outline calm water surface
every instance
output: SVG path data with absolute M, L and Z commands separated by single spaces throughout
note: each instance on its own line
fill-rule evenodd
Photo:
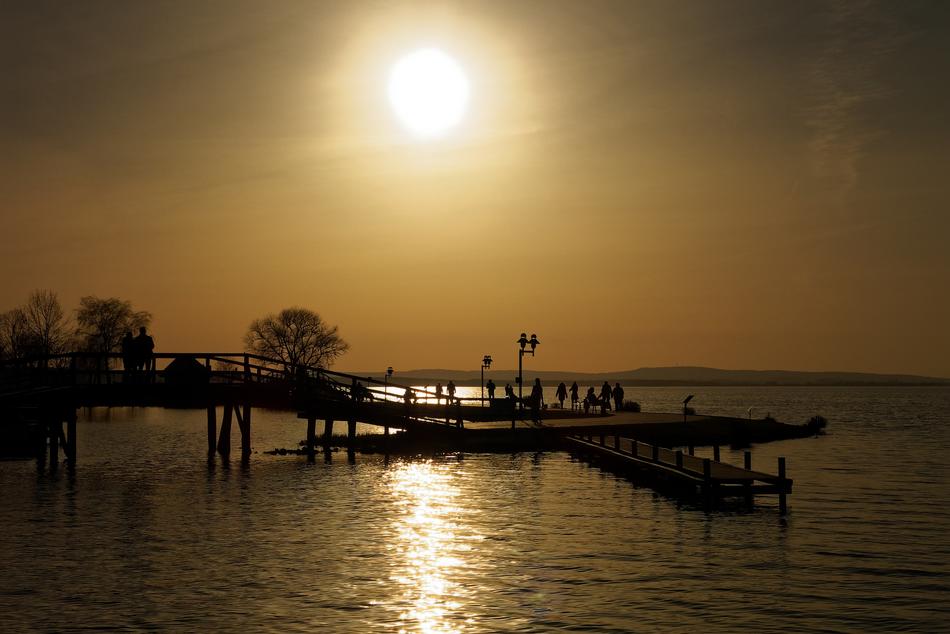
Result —
M 774 470 L 776 456 L 786 455 L 795 486 L 787 519 L 778 517 L 774 501 L 765 497 L 752 513 L 733 508 L 708 514 L 559 453 L 396 459 L 358 455 L 353 465 L 340 453 L 329 463 L 255 453 L 248 466 L 206 462 L 204 411 L 96 410 L 79 422 L 79 466 L 75 472 L 38 473 L 33 462 L 0 462 L 0 631 L 51 631 L 113 629 L 381 632 L 718 631 L 950 631 L 950 467 L 950 390 L 938 388 L 628 388 L 626 393 L 650 411 L 675 411 L 685 392 L 695 393 L 698 412 L 743 415 L 748 407 L 796 424 L 819 412 L 831 420 L 828 436 L 755 446 L 754 464 Z M 291 413 L 254 412 L 254 451 L 294 446 L 305 431 Z M 741 464 L 741 453 L 725 450 L 722 458 Z

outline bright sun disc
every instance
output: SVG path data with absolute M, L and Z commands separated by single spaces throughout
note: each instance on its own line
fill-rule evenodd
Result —
M 415 51 L 400 59 L 394 66 L 390 75 L 388 89 L 389 99 L 400 121 L 412 132 L 420 136 L 429 137 L 436 136 L 458 124 L 465 112 L 469 95 L 469 86 L 467 78 L 458 63 L 440 50 L 431 48 Z

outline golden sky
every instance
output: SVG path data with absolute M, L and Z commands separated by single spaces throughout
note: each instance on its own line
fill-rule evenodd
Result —
M 293 304 L 311 308 L 339 327 L 351 347 L 337 369 L 476 368 L 486 352 L 504 369 L 517 365 L 516 336 L 536 332 L 543 343 L 531 367 L 593 371 L 679 364 L 752 369 L 846 370 L 950 375 L 950 254 L 950 134 L 950 4 L 916 2 L 355 2 L 116 2 L 5 2 L 0 9 L 0 144 L 0 310 L 19 305 L 34 288 L 52 288 L 71 309 L 82 295 L 119 296 L 152 313 L 158 350 L 238 350 L 250 320 Z M 401 54 L 435 46 L 458 61 L 471 83 L 471 97 L 464 121 L 440 139 L 419 140 L 400 127 L 386 98 L 387 75 Z

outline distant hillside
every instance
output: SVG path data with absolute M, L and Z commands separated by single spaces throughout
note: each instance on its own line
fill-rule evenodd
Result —
M 618 382 L 629 385 L 655 386 L 674 385 L 726 385 L 745 386 L 768 385 L 800 386 L 923 385 L 950 385 L 950 379 L 944 378 L 897 374 L 881 374 L 846 372 L 807 372 L 776 370 L 727 370 L 712 368 L 686 367 L 661 367 L 601 373 L 585 373 L 565 371 L 536 371 L 526 370 L 524 374 L 526 383 L 537 377 L 545 384 L 576 381 L 582 385 L 600 384 L 604 381 Z M 460 385 L 479 385 L 480 376 L 479 371 L 438 369 L 421 369 L 395 373 L 391 380 L 396 384 L 445 382 L 451 380 Z M 513 382 L 518 370 L 492 370 L 485 374 L 497 383 Z M 382 376 L 377 373 L 357 373 L 381 380 Z

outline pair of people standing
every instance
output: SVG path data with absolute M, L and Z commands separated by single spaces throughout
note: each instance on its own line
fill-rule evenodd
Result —
M 153 338 L 148 333 L 144 326 L 139 328 L 138 336 L 133 337 L 132 332 L 127 332 L 121 343 L 121 351 L 123 362 L 124 374 L 127 380 L 138 382 L 142 381 L 149 382 L 154 380 L 155 364 L 153 353 L 155 347 Z
M 451 379 L 446 386 L 447 396 L 446 402 L 449 404 L 455 399 L 456 387 L 453 381 Z M 441 404 L 441 400 L 443 396 L 443 388 L 441 382 L 438 382 L 436 386 L 436 396 L 437 404 Z

